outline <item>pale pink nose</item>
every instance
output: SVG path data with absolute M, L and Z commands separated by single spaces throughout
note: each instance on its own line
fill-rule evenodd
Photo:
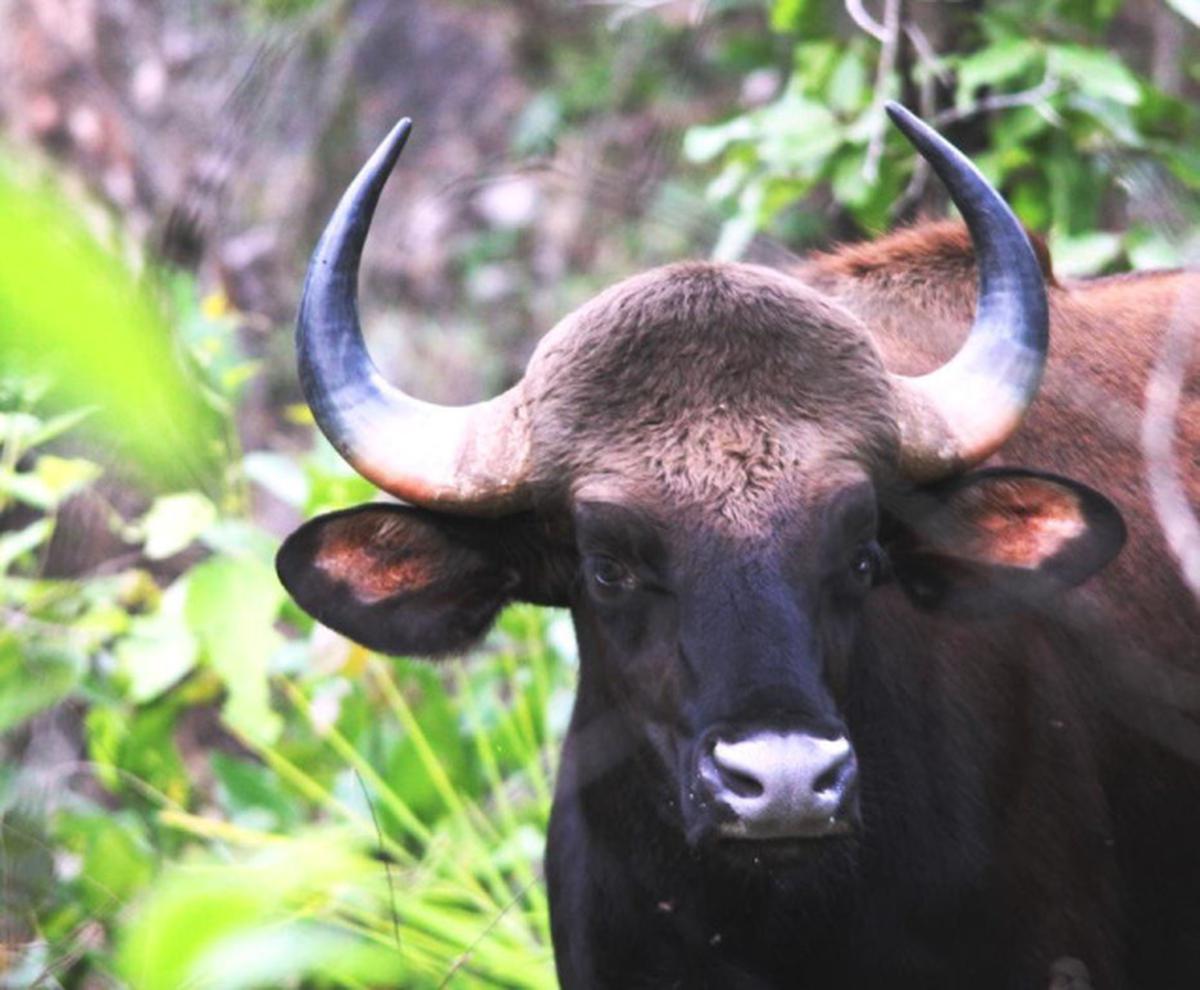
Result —
M 816 838 L 849 832 L 857 812 L 857 767 L 852 748 L 847 738 L 827 739 L 801 733 L 763 732 L 730 741 L 719 739 L 700 757 L 699 772 L 713 799 L 733 815 L 718 828 L 723 837 L 753 839 Z

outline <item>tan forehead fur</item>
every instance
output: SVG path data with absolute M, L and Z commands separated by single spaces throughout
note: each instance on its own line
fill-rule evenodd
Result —
M 759 266 L 689 263 L 666 267 L 619 283 L 573 314 L 545 338 L 532 359 L 526 381 L 536 465 L 546 466 L 539 485 L 578 487 L 603 476 L 624 478 L 628 486 L 662 494 L 676 503 L 693 503 L 730 522 L 751 525 L 775 512 L 781 498 L 796 498 L 796 486 L 819 484 L 822 464 L 855 462 L 868 472 L 892 463 L 896 441 L 891 386 L 870 337 L 852 315 L 795 279 Z

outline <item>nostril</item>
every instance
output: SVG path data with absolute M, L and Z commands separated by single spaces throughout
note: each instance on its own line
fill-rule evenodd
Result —
M 835 796 L 840 795 L 853 787 L 856 776 L 856 763 L 852 754 L 848 753 L 831 763 L 816 776 L 813 785 L 813 792 L 818 795 L 829 794 Z
M 761 796 L 764 792 L 764 787 L 761 781 L 745 773 L 723 767 L 718 764 L 718 770 L 720 779 L 725 788 L 736 796 L 752 798 Z
M 815 780 L 813 786 L 814 793 L 819 795 L 827 792 L 840 790 L 845 763 L 839 763 L 826 768 Z
M 715 741 L 709 745 L 705 760 L 718 787 L 728 795 L 745 798 L 758 798 L 765 792 L 765 785 L 753 768 L 739 765 L 736 759 L 731 756 L 728 745 Z
M 856 804 L 857 780 L 857 763 L 852 753 L 848 753 L 842 758 L 826 767 L 817 777 L 813 786 L 813 792 L 817 797 L 827 800 L 837 801 L 839 815 L 849 810 Z

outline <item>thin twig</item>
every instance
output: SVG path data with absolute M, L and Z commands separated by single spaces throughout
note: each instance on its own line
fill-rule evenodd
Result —
M 531 880 L 519 889 L 513 896 L 463 952 L 458 956 L 445 976 L 438 986 L 437 990 L 445 990 L 450 981 L 462 967 L 466 965 L 473 950 L 487 938 L 499 923 L 506 915 L 528 892 L 537 881 Z
M 879 165 L 885 142 L 887 122 L 884 113 L 884 105 L 888 97 L 888 82 L 894 73 L 897 53 L 899 46 L 902 5 L 902 0 L 888 0 L 885 5 L 882 48 L 877 68 L 874 99 L 872 109 L 873 125 L 861 172 L 864 181 L 873 185 L 878 177 Z
M 977 115 L 1022 106 L 1035 106 L 1047 99 L 1059 89 L 1060 83 L 1055 77 L 1047 76 L 1041 83 L 1029 89 L 1009 94 L 999 94 L 982 99 L 962 108 L 950 108 L 936 114 L 922 106 L 922 116 L 936 127 L 943 127 Z M 918 158 L 913 174 L 905 190 L 893 205 L 890 212 L 893 217 L 901 216 L 917 202 L 923 194 L 930 174 L 929 164 L 922 158 Z M 926 89 L 927 79 L 922 87 L 922 104 L 927 98 Z M 927 96 L 932 104 L 932 92 Z
M 963 108 L 949 108 L 934 117 L 932 122 L 935 126 L 942 127 L 980 114 L 1023 106 L 1038 106 L 1060 89 L 1060 81 L 1052 75 L 1047 75 L 1037 86 L 1013 93 L 993 95 L 974 102 Z
M 846 0 L 845 9 L 857 26 L 863 31 L 882 43 L 886 43 L 887 35 L 884 26 L 875 20 L 865 9 L 860 0 Z
M 70 935 L 68 944 L 59 957 L 48 962 L 29 984 L 30 990 L 37 990 L 57 974 L 67 972 L 85 955 L 101 947 L 104 942 L 104 928 L 98 921 L 88 919 L 79 924 Z
M 950 74 L 920 27 L 911 23 L 904 25 L 904 31 L 923 68 L 919 85 L 919 112 L 923 120 L 932 120 L 936 112 L 936 82 L 941 81 L 948 86 L 951 80 Z M 890 214 L 893 218 L 903 216 L 923 196 L 931 171 L 928 160 L 918 155 L 913 172 L 904 191 L 891 209 Z
M 387 855 L 384 849 L 383 833 L 377 816 L 375 807 L 362 776 L 356 768 L 354 773 L 369 809 L 376 832 L 377 840 L 380 852 L 384 854 L 383 861 L 389 890 L 391 914 L 394 936 L 397 947 L 401 947 L 400 927 L 397 907 L 396 894 L 391 857 Z
M 930 77 L 938 80 L 948 86 L 952 81 L 952 75 L 921 28 L 910 21 L 904 24 L 903 30 L 922 64 L 926 69 Z

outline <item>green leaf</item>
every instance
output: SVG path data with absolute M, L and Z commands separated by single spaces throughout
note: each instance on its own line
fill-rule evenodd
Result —
M 70 652 L 31 642 L 24 642 L 6 635 L 0 639 L 0 734 L 6 732 L 35 714 L 51 706 L 67 696 L 80 680 L 83 672 L 83 659 Z
M 208 456 L 217 437 L 212 417 L 198 400 L 195 384 L 177 357 L 170 328 L 156 302 L 117 256 L 98 244 L 79 219 L 84 210 L 49 186 L 16 181 L 16 170 L 0 157 L 0 270 L 6 274 L 0 288 L 0 366 L 20 376 L 47 375 L 56 383 L 44 402 L 98 408 L 92 423 L 159 480 L 208 477 L 213 464 Z
M 869 93 L 868 73 L 866 64 L 858 51 L 854 49 L 847 49 L 839 58 L 831 75 L 826 88 L 828 105 L 837 113 L 848 114 L 859 111 L 867 101 Z
M 1008 194 L 1008 202 L 1016 214 L 1026 226 L 1034 230 L 1045 229 L 1050 224 L 1051 212 L 1048 203 L 1048 194 L 1046 184 L 1039 179 L 1030 179 L 1016 184 Z
M 127 636 L 119 641 L 115 649 L 117 668 L 127 685 L 127 696 L 136 703 L 143 703 L 157 696 L 192 670 L 198 660 L 199 648 L 196 638 L 188 628 L 184 614 L 188 580 L 186 576 L 174 583 L 163 596 L 159 609 L 152 615 L 134 617 Z
M 221 805 L 229 810 L 233 821 L 245 827 L 278 830 L 287 830 L 295 826 L 300 817 L 299 808 L 279 776 L 262 765 L 235 758 L 220 752 L 213 752 L 210 757 L 210 763 L 221 790 Z
M 82 458 L 64 458 L 52 455 L 43 455 L 36 460 L 35 475 L 48 494 L 53 505 L 58 505 L 69 496 L 74 494 L 101 475 L 101 468 L 93 462 Z
M 845 46 L 828 39 L 804 41 L 794 47 L 792 59 L 793 73 L 784 95 L 784 99 L 824 98 L 824 89 Z
M 1099 97 L 1087 92 L 1080 91 L 1070 94 L 1066 103 L 1073 109 L 1085 114 L 1101 125 L 1111 135 L 1128 148 L 1142 148 L 1144 141 L 1130 108 L 1111 100 Z
M 1038 44 L 1027 39 L 1011 38 L 990 45 L 958 61 L 956 104 L 960 110 L 970 105 L 978 89 L 985 86 L 998 87 L 1002 84 L 1018 80 L 1040 60 L 1042 52 Z
M 228 693 L 222 716 L 232 727 L 254 741 L 270 742 L 278 735 L 281 720 L 270 708 L 267 675 L 270 656 L 283 642 L 273 625 L 284 595 L 273 570 L 255 559 L 219 557 L 202 563 L 190 573 L 185 611 L 189 625 L 201 646 L 205 660 L 220 677 Z
M 186 802 L 191 788 L 190 777 L 174 739 L 176 723 L 182 703 L 177 697 L 168 696 L 141 707 L 116 703 L 92 706 L 84 717 L 89 756 L 95 767 L 97 777 L 112 793 L 121 794 L 130 780 L 136 780 L 160 791 L 171 801 L 181 804 Z
M 861 206 L 870 198 L 872 190 L 871 185 L 864 180 L 862 172 L 866 149 L 861 147 L 853 147 L 839 155 L 834 165 L 832 177 L 832 189 L 835 199 L 840 203 L 849 207 Z
M 1048 53 L 1048 69 L 1051 73 L 1072 81 L 1081 91 L 1099 99 L 1107 99 L 1126 106 L 1134 106 L 1141 102 L 1142 90 L 1137 79 L 1115 54 L 1100 49 L 1071 45 L 1056 45 L 1050 47 Z
M 1138 270 L 1176 267 L 1186 262 L 1190 253 L 1170 237 L 1154 230 L 1139 229 L 1131 232 L 1127 237 L 1127 248 L 1131 264 Z M 1195 257 L 1195 245 L 1192 245 L 1191 257 Z
M 754 238 L 757 228 L 756 220 L 743 214 L 726 221 L 722 226 L 716 243 L 712 251 L 712 256 L 715 260 L 728 261 L 739 259 Z
M 17 561 L 26 554 L 31 552 L 43 544 L 51 536 L 54 526 L 53 519 L 43 518 L 36 521 L 19 530 L 0 536 L 0 574 L 4 573 Z
M 0 477 L 0 493 L 9 495 L 28 505 L 49 512 L 57 508 L 65 499 L 78 492 L 101 474 L 101 469 L 93 462 L 80 458 L 64 458 L 47 454 L 39 457 L 32 470 Z
M 684 155 L 689 161 L 700 163 L 710 161 L 723 152 L 731 143 L 752 138 L 754 134 L 754 128 L 749 116 L 739 116 L 725 123 L 709 126 L 690 127 L 684 136 L 683 149 Z
M 234 557 L 251 557 L 269 566 L 273 565 L 274 558 L 280 542 L 254 523 L 242 519 L 220 518 L 201 535 L 203 544 L 216 553 Z
M 1017 107 L 995 115 L 993 119 L 991 144 L 993 148 L 1006 149 L 1030 144 L 1040 135 L 1045 133 L 1052 126 L 1046 116 L 1035 107 Z
M 563 106 L 557 95 L 551 90 L 543 90 L 535 95 L 527 103 L 516 119 L 511 140 L 514 154 L 520 157 L 545 154 L 553 150 L 554 144 L 563 125 Z
M 142 520 L 141 525 L 145 540 L 144 554 L 151 560 L 165 559 L 183 550 L 217 520 L 217 510 L 208 498 L 197 492 L 185 492 L 158 497 Z
M 128 814 L 114 814 L 110 812 L 87 814 L 67 812 L 56 817 L 53 828 L 56 838 L 64 848 L 80 857 L 80 879 L 74 885 L 73 896 L 81 900 L 90 912 L 106 913 L 122 906 L 141 891 L 155 874 L 155 857 L 134 817 Z
M 246 455 L 243 460 L 243 470 L 246 476 L 284 503 L 297 508 L 303 507 L 309 496 L 309 482 L 303 471 L 294 458 L 277 452 L 256 451 Z
M 6 443 L 15 443 L 22 449 L 34 448 L 50 441 L 67 432 L 96 412 L 93 406 L 62 413 L 44 422 L 36 416 L 27 412 L 0 412 L 0 435 Z
M 1121 235 L 1107 232 L 1090 232 L 1077 235 L 1051 234 L 1050 246 L 1056 274 L 1068 276 L 1088 276 L 1101 272 L 1119 258 L 1123 247 Z
M 830 157 L 846 138 L 843 126 L 827 107 L 815 101 L 789 93 L 784 98 L 759 112 L 757 122 L 759 130 L 756 149 L 761 163 L 785 176 L 815 178 L 825 167 Z
M 811 0 L 773 0 L 770 11 L 770 28 L 777 33 L 785 33 L 795 30 L 803 21 Z
M 4 915 L 5 919 L 15 919 L 27 916 L 49 899 L 55 888 L 55 867 L 52 848 L 45 837 L 42 822 L 18 808 L 0 813 L 0 860 L 3 864 L 3 895 Z M 35 987 L 42 983 L 44 972 L 29 982 L 8 982 L 8 947 L 5 952 L 5 970 L 0 975 L 0 987 Z
M 188 986 L 226 989 L 292 985 L 308 974 L 326 972 L 339 978 L 336 985 L 401 985 L 403 960 L 392 945 L 382 946 L 307 917 L 319 913 L 332 896 L 335 902 L 324 910 L 336 913 L 337 898 L 379 876 L 379 868 L 364 856 L 351 854 L 337 836 L 325 836 L 320 840 L 292 841 L 235 865 L 197 864 L 167 872 L 124 932 L 118 958 L 121 975 L 139 990 L 168 990 Z

